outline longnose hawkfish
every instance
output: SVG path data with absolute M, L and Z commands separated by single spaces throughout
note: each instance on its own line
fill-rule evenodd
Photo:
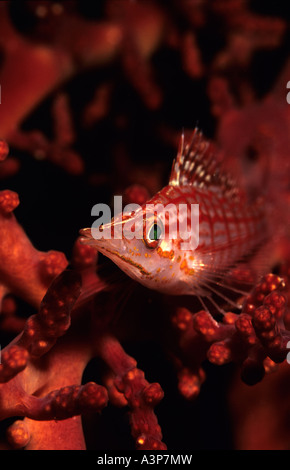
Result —
M 146 212 L 146 226 L 143 230 L 141 237 L 130 239 L 123 234 L 119 239 L 103 237 L 95 240 L 91 228 L 81 229 L 82 242 L 91 245 L 109 258 L 130 277 L 149 288 L 168 294 L 179 295 L 193 295 L 198 297 L 204 306 L 202 298 L 212 299 L 212 294 L 219 294 L 226 274 L 239 263 L 254 256 L 265 242 L 268 236 L 267 218 L 261 200 L 247 205 L 245 194 L 221 171 L 210 145 L 199 130 L 195 129 L 190 139 L 186 139 L 182 133 L 177 156 L 173 163 L 169 184 L 160 191 L 149 201 L 130 215 L 122 213 L 113 219 L 106 227 L 112 230 L 116 227 L 124 225 L 128 220 L 136 225 L 143 226 Z M 175 207 L 184 204 L 189 208 L 192 204 L 199 205 L 199 242 L 197 247 L 194 243 L 189 249 L 183 249 L 180 237 L 171 238 L 165 235 L 170 218 L 170 211 L 158 214 L 146 211 L 146 208 L 159 205 Z M 175 217 L 179 217 L 179 212 L 174 211 Z

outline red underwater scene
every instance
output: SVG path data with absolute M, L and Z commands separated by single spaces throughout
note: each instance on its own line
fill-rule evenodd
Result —
M 131 0 L 0 1 L 0 430 L 0 450 L 152 450 L 156 451 L 233 450 L 286 450 L 290 448 L 290 290 L 290 17 L 286 2 L 266 2 L 259 0 Z M 98 215 L 91 209 L 98 203 L 111 208 L 110 230 L 129 221 L 136 226 L 148 203 L 178 204 L 188 208 L 192 203 L 199 206 L 199 244 L 183 250 L 181 239 L 164 240 L 159 233 L 166 230 L 170 214 L 164 218 L 162 228 L 155 216 L 139 239 L 94 239 L 90 228 Z M 139 204 L 129 215 L 114 213 L 115 196 L 122 196 L 122 205 Z

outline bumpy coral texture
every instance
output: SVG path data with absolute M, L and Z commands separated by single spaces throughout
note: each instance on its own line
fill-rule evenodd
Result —
M 168 2 L 119 0 L 50 2 L 46 1 L 0 2 L 0 75 L 1 93 L 0 116 L 0 335 L 1 353 L 0 376 L 0 437 L 2 449 L 139 449 L 147 450 L 217 448 L 254 449 L 289 449 L 289 417 L 290 367 L 286 359 L 290 332 L 289 291 L 290 267 L 289 217 L 290 145 L 290 108 L 286 100 L 290 69 L 286 51 L 289 43 L 286 12 L 282 7 L 267 11 L 262 2 L 241 0 L 214 1 L 172 0 Z M 214 142 L 219 159 L 251 201 L 258 197 L 271 208 L 276 229 L 255 266 L 247 262 L 225 275 L 225 283 L 233 287 L 232 301 L 238 308 L 216 299 L 226 314 L 222 317 L 210 303 L 206 312 L 195 298 L 169 297 L 148 291 L 127 278 L 114 265 L 78 239 L 78 229 L 91 224 L 90 209 L 97 202 L 111 203 L 113 194 L 122 194 L 124 204 L 131 202 L 142 204 L 166 183 L 182 127 L 186 133 L 197 123 Z

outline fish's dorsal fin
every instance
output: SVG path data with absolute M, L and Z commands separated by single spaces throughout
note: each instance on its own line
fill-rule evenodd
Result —
M 173 186 L 193 186 L 201 188 L 214 188 L 219 189 L 225 194 L 237 197 L 237 185 L 230 178 L 230 177 L 221 171 L 219 163 L 212 149 L 210 144 L 204 137 L 201 131 L 196 127 L 190 139 L 186 139 L 184 132 L 182 133 L 177 156 L 173 163 L 169 184 Z

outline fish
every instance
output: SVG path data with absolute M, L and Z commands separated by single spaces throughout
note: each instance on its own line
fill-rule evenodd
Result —
M 163 188 L 142 206 L 128 214 L 121 213 L 102 227 L 112 232 L 117 227 L 125 227 L 128 222 L 139 228 L 136 232 L 143 235 L 130 239 L 126 237 L 125 231 L 119 239 L 94 238 L 91 227 L 80 230 L 81 242 L 92 246 L 109 258 L 124 272 L 131 278 L 148 288 L 170 295 L 189 295 L 198 297 L 204 306 L 203 297 L 212 299 L 214 294 L 219 295 L 230 302 L 229 298 L 221 293 L 223 285 L 222 281 L 232 268 L 256 255 L 269 238 L 269 229 L 265 205 L 262 199 L 247 204 L 247 196 L 228 175 L 222 171 L 221 166 L 211 145 L 199 129 L 195 128 L 191 136 L 187 137 L 182 133 L 176 158 L 174 159 L 168 185 Z M 179 236 L 171 238 L 167 235 L 170 231 L 168 226 L 173 217 L 178 218 L 181 212 L 176 207 L 189 208 L 193 205 L 198 207 L 198 243 L 187 243 L 185 249 Z M 165 208 L 170 205 L 170 210 L 156 213 L 147 209 L 159 205 Z M 186 213 L 188 227 L 192 220 L 189 209 Z

